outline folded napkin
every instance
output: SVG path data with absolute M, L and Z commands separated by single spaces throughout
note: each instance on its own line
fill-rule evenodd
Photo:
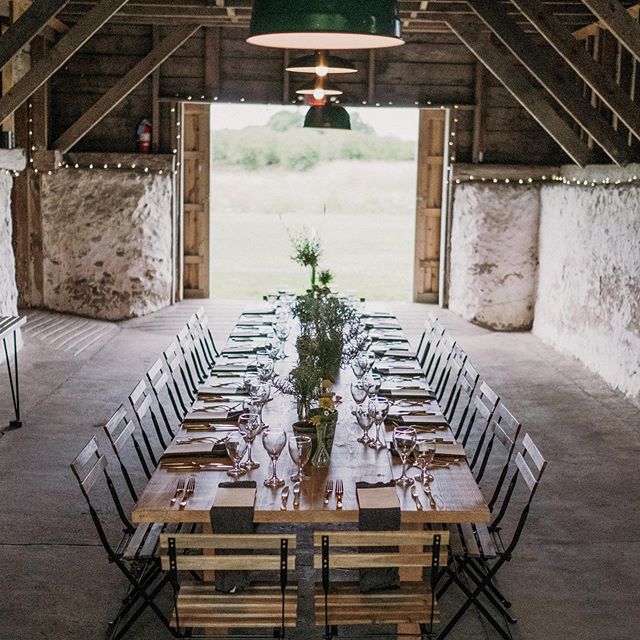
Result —
M 363 313 L 361 317 L 366 319 L 367 318 L 396 318 L 392 313 L 385 311 L 371 311 Z
M 448 422 L 442 414 L 438 415 L 395 415 L 391 416 L 393 422 L 405 425 L 415 426 L 418 431 L 420 427 L 427 428 L 438 427 L 440 426 L 445 427 L 449 426 Z
M 215 442 L 213 440 L 197 440 L 190 442 L 179 443 L 174 440 L 167 448 L 162 456 L 162 460 L 169 458 L 178 458 L 187 457 L 191 459 L 195 456 L 204 457 L 226 457 L 227 455 L 225 444 L 222 442 Z M 182 440 L 186 440 L 193 436 L 188 433 L 177 439 Z
M 376 367 L 377 372 L 381 373 L 382 375 L 393 376 L 421 376 L 422 372 L 420 368 L 416 363 L 413 367 L 397 366 L 390 366 L 380 365 Z
M 466 457 L 464 448 L 462 444 L 451 442 L 453 443 L 436 443 L 436 457 L 444 457 L 442 458 L 451 457 Z
M 382 387 L 379 392 L 379 394 L 394 399 L 433 399 L 435 396 L 434 392 L 430 389 L 405 387 L 386 388 Z
M 229 416 L 229 411 L 226 409 L 217 409 L 213 408 L 211 409 L 204 409 L 191 411 L 187 413 L 183 419 L 183 423 L 187 424 L 191 422 L 200 422 L 223 421 L 227 420 Z
M 212 373 L 222 373 L 235 372 L 242 373 L 246 371 L 251 368 L 250 363 L 244 359 L 233 362 L 229 361 L 224 363 L 215 365 Z
M 212 528 L 215 534 L 246 534 L 253 533 L 254 529 L 253 523 L 256 493 L 256 481 L 251 481 L 219 482 L 210 516 Z M 217 591 L 228 593 L 247 590 L 250 581 L 248 571 L 215 571 L 215 587 Z M 235 552 L 231 550 L 218 550 L 215 555 L 228 555 Z M 252 551 L 244 549 L 243 553 L 249 555 Z
M 356 485 L 359 508 L 359 530 L 364 531 L 386 531 L 399 530 L 401 518 L 400 506 L 394 482 L 388 483 L 377 483 L 357 482 Z M 359 574 L 360 591 L 364 593 L 378 590 L 399 588 L 400 584 L 399 572 L 398 568 L 367 569 L 360 569 Z M 398 547 L 386 547 L 368 548 L 362 547 L 360 552 L 396 552 Z
M 270 315 L 275 313 L 275 307 L 269 304 L 261 304 L 257 305 L 254 305 L 245 309 L 241 315 Z
M 395 349 L 389 349 L 384 352 L 385 356 L 394 358 L 399 359 L 413 359 L 417 357 L 417 352 L 407 349 L 405 350 L 398 348 Z

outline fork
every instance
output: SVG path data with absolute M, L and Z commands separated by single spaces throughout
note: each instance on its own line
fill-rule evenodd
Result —
M 325 486 L 325 493 L 323 503 L 325 506 L 329 504 L 329 500 L 331 495 L 333 491 L 333 482 L 332 480 L 328 480 Z
M 191 476 L 188 481 L 183 495 L 183 499 L 180 503 L 180 508 L 184 508 L 186 505 L 189 498 L 193 496 L 195 489 L 195 477 Z
M 342 480 L 336 480 L 336 498 L 337 502 L 336 505 L 336 509 L 341 510 L 343 506 L 343 502 L 344 488 Z
M 176 486 L 175 492 L 170 502 L 171 505 L 174 505 L 178 498 L 179 494 L 183 492 L 184 490 L 184 484 L 185 486 L 184 478 L 180 477 L 182 478 L 179 478 Z

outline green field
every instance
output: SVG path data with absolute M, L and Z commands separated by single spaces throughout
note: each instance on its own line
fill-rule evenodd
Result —
M 220 163 L 213 163 L 211 193 L 211 295 L 218 298 L 255 298 L 272 289 L 281 288 L 303 291 L 307 285 L 307 273 L 290 260 L 291 250 L 288 233 L 297 233 L 305 227 L 317 230 L 323 245 L 322 267 L 331 269 L 335 275 L 334 286 L 344 292 L 353 291 L 360 295 L 381 300 L 411 300 L 415 206 L 415 161 L 382 161 L 340 160 L 329 163 L 323 162 L 307 171 L 294 171 L 281 167 L 268 167 L 249 171 Z

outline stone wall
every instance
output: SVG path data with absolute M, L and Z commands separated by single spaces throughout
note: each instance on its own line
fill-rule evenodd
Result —
M 15 275 L 15 263 L 12 240 L 11 194 L 13 179 L 9 173 L 3 170 L 0 174 L 0 316 L 17 315 L 17 291 Z
M 101 319 L 116 320 L 147 314 L 170 304 L 172 285 L 172 198 L 173 180 L 170 172 L 148 174 L 122 170 L 81 169 L 57 171 L 42 177 L 41 198 L 44 254 L 44 303 L 47 308 Z
M 468 183 L 457 186 L 454 193 L 451 245 L 449 307 L 465 319 L 493 329 L 502 330 L 518 330 L 529 329 L 533 321 L 537 259 L 537 238 L 540 208 L 539 189 L 534 186 L 521 186 Z
M 541 188 L 541 220 L 539 240 L 540 267 L 534 326 L 534 333 L 563 353 L 579 358 L 586 366 L 640 405 L 640 186 L 624 186 L 576 187 L 564 185 L 555 185 Z M 584 179 L 600 179 L 605 175 L 617 179 L 614 167 L 590 168 L 584 171 L 573 169 L 569 175 Z M 630 175 L 635 169 L 630 168 L 625 172 Z

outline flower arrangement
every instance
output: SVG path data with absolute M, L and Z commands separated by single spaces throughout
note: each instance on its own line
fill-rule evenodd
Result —
M 330 389 L 333 383 L 331 380 L 325 379 L 321 381 L 321 390 L 319 398 L 319 411 L 309 419 L 310 423 L 317 427 L 322 425 L 323 421 L 329 420 L 337 410 L 337 406 L 342 402 L 342 397 L 331 391 Z

